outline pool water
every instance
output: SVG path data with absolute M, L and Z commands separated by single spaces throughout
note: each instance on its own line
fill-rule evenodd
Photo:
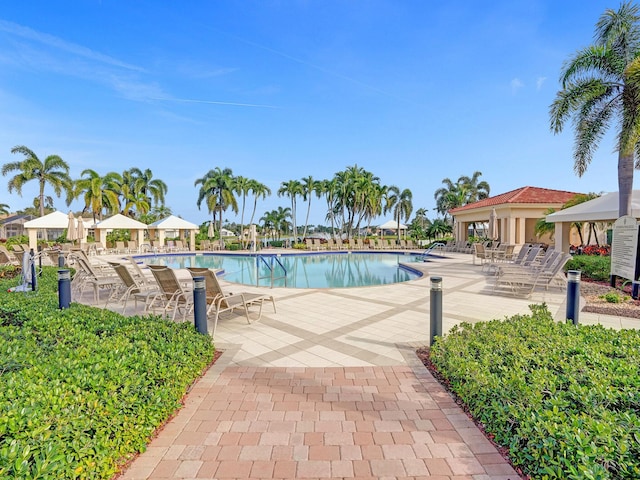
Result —
M 415 255 L 379 253 L 330 253 L 324 254 L 241 255 L 207 254 L 180 254 L 137 257 L 143 259 L 145 263 L 165 265 L 172 268 L 201 267 L 224 270 L 222 276 L 226 281 L 248 285 L 271 286 L 271 271 L 273 271 L 273 286 L 293 288 L 339 288 L 381 285 L 403 282 L 419 278 L 422 273 L 402 266 L 398 263 L 422 262 L 423 258 Z M 284 279 L 284 269 L 287 273 Z

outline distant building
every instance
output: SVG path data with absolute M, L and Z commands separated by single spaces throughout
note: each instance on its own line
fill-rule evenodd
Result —
M 5 239 L 18 236 L 25 235 L 24 223 L 35 218 L 33 215 L 23 214 L 15 214 L 0 219 L 0 237 Z

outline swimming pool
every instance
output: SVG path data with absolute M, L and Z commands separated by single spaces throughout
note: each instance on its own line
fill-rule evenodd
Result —
M 382 285 L 403 282 L 418 278 L 422 275 L 419 271 L 402 266 L 398 263 L 423 262 L 422 257 L 416 255 L 388 253 L 322 253 L 320 254 L 270 254 L 252 255 L 220 254 L 184 254 L 137 256 L 138 259 L 143 259 L 145 263 L 165 265 L 172 268 L 201 267 L 223 270 L 223 277 L 226 281 L 248 285 L 271 286 L 271 267 L 274 277 L 273 286 L 293 288 L 340 288 Z M 282 274 L 285 269 L 287 273 L 285 279 Z

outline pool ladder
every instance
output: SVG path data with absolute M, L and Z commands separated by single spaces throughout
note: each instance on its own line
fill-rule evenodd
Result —
M 274 280 L 284 279 L 284 286 L 287 287 L 287 270 L 281 262 L 276 256 L 270 255 L 266 257 L 270 259 L 270 262 L 267 261 L 263 255 L 256 255 L 256 270 L 257 280 L 256 285 L 260 287 L 260 280 L 270 279 L 271 287 L 272 289 L 274 285 Z M 269 271 L 269 275 L 264 276 L 260 276 L 260 265 L 263 262 Z M 274 271 L 278 264 L 282 270 L 283 275 L 275 278 Z M 276 263 L 277 265 L 273 264 Z

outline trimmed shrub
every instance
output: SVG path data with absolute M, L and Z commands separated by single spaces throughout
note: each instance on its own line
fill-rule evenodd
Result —
M 499 443 L 508 448 L 512 462 L 535 479 L 640 479 L 640 332 L 633 330 L 616 331 L 598 326 L 577 326 L 554 322 L 546 306 L 531 306 L 532 315 L 518 315 L 504 320 L 462 325 L 453 329 L 450 334 L 437 340 L 431 351 L 431 360 L 474 416 Z
M 7 293 L 6 289 L 16 281 L 0 280 L 0 467 L 0 478 L 38 478 L 57 479 L 68 478 L 101 479 L 112 477 L 121 465 L 138 452 L 142 452 L 155 431 L 181 406 L 181 400 L 188 387 L 212 361 L 214 350 L 210 337 L 198 334 L 190 324 L 169 322 L 158 317 L 124 317 L 114 312 L 73 303 L 69 309 L 59 311 L 56 292 L 57 278 L 55 268 L 45 268 L 37 292 Z
M 574 255 L 572 259 L 568 261 L 564 268 L 565 271 L 574 270 L 579 270 L 582 272 L 582 276 L 597 281 L 605 281 L 609 280 L 611 265 L 611 256 Z

